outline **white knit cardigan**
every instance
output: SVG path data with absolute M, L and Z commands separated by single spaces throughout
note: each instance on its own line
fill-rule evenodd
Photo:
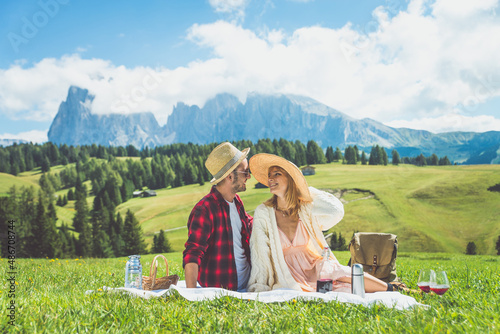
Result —
M 254 214 L 253 229 L 250 240 L 251 258 L 252 269 L 246 291 L 253 292 L 267 291 L 282 288 L 294 289 L 302 292 L 302 290 L 291 274 L 285 261 L 274 211 L 272 207 L 261 204 L 256 209 Z M 301 207 L 299 211 L 299 217 L 303 223 L 318 253 L 322 254 L 323 249 L 327 244 L 322 232 L 329 229 L 340 221 L 344 215 L 343 205 L 336 197 L 326 192 L 309 187 L 313 202 Z

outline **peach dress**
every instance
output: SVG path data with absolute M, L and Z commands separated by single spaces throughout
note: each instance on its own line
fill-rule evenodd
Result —
M 321 263 L 322 257 L 315 249 L 305 227 L 300 219 L 299 220 L 294 238 L 290 241 L 284 232 L 278 227 L 284 258 L 292 276 L 304 291 L 309 292 L 316 292 L 317 271 L 320 263 Z M 351 284 L 335 281 L 342 277 L 350 277 L 350 268 L 346 266 L 341 266 L 332 254 L 331 262 L 334 264 L 333 291 L 344 292 L 351 292 Z

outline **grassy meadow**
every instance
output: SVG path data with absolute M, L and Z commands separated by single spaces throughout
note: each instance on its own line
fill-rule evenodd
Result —
M 401 251 L 448 252 L 463 253 L 468 242 L 474 241 L 480 254 L 495 254 L 495 243 L 500 233 L 500 193 L 486 190 L 491 186 L 500 183 L 500 165 L 490 165 L 433 167 L 416 167 L 411 165 L 389 166 L 371 166 L 330 164 L 316 166 L 316 175 L 306 177 L 309 185 L 332 192 L 343 190 L 350 190 L 343 194 L 345 213 L 344 219 L 330 231 L 341 232 L 348 240 L 354 231 L 369 232 L 385 232 L 397 234 Z M 159 189 L 157 197 L 132 199 L 118 206 L 119 212 L 124 213 L 129 209 L 133 211 L 143 226 L 147 241 L 151 242 L 154 233 L 161 229 L 168 230 L 167 235 L 176 251 L 182 250 L 187 236 L 186 224 L 191 208 L 211 189 L 208 183 L 203 186 L 193 185 L 172 189 Z M 256 180 L 252 178 L 247 183 L 247 191 L 240 194 L 245 204 L 246 209 L 251 215 L 256 207 L 270 196 L 267 189 L 255 189 Z
M 500 193 L 491 192 L 486 189 L 500 182 L 500 165 L 429 167 L 401 166 L 356 166 L 330 164 L 316 166 L 316 175 L 306 177 L 310 185 L 334 193 L 342 193 L 346 217 L 331 230 L 341 232 L 348 240 L 354 231 L 377 231 L 397 234 L 400 248 L 397 263 L 398 276 L 411 288 L 415 290 L 420 268 L 446 269 L 450 281 L 451 289 L 444 295 L 410 293 L 417 301 L 432 307 L 401 311 L 381 306 L 368 308 L 354 305 L 296 300 L 284 303 L 265 304 L 252 301 L 243 301 L 225 297 L 214 301 L 189 302 L 177 294 L 167 297 L 148 300 L 102 291 L 102 287 L 123 287 L 126 258 L 100 259 L 16 259 L 14 275 L 7 258 L 0 259 L 0 271 L 5 282 L 0 289 L 1 313 L 0 332 L 25 333 L 53 333 L 86 332 L 99 333 L 220 332 L 297 333 L 352 332 L 379 333 L 394 332 L 427 333 L 446 332 L 457 333 L 498 333 L 500 329 L 500 257 L 495 255 L 494 243 L 500 234 Z M 176 252 L 167 254 L 171 273 L 184 277 L 182 269 L 182 249 L 187 235 L 186 222 L 193 205 L 210 190 L 209 183 L 202 186 L 193 185 L 172 189 L 157 189 L 158 196 L 150 198 L 134 198 L 119 206 L 117 210 L 123 214 L 130 208 L 140 221 L 147 241 L 151 242 L 154 232 L 164 229 Z M 33 170 L 15 177 L 0 173 L 0 196 L 6 195 L 11 186 L 37 186 L 40 171 Z M 257 205 L 269 197 L 267 189 L 254 189 L 256 181 L 252 178 L 248 182 L 247 191 L 240 194 L 250 215 Z M 72 222 L 74 203 L 70 201 L 64 208 L 57 207 L 58 224 Z M 474 241 L 481 255 L 469 256 L 463 254 L 468 241 Z M 339 262 L 347 264 L 349 252 L 335 252 Z M 154 255 L 144 255 L 140 261 L 147 269 Z M 14 292 L 9 280 L 13 274 L 15 278 Z M 84 294 L 89 289 L 97 293 Z M 67 189 L 57 192 L 63 196 Z M 92 203 L 93 197 L 89 195 L 88 202 Z M 8 309 L 14 303 L 15 311 Z
M 384 232 L 397 234 L 401 251 L 447 252 L 464 253 L 468 242 L 474 241 L 479 254 L 496 254 L 495 243 L 500 233 L 500 193 L 487 191 L 488 188 L 500 182 L 500 165 L 417 167 L 411 165 L 389 166 L 373 166 L 330 164 L 316 166 L 316 175 L 306 177 L 309 185 L 332 192 L 344 189 L 351 190 L 343 195 L 345 212 L 344 219 L 331 230 L 342 233 L 348 241 L 353 232 Z M 167 235 L 176 251 L 182 250 L 187 236 L 186 222 L 192 208 L 211 188 L 207 182 L 204 186 L 192 185 L 174 189 L 165 189 L 158 191 L 158 197 L 132 199 L 120 205 L 117 209 L 124 214 L 128 209 L 133 211 L 141 223 L 148 242 L 152 240 L 153 234 L 161 229 L 168 230 Z M 256 180 L 252 178 L 247 181 L 247 191 L 240 194 L 247 210 L 251 215 L 256 207 L 270 196 L 267 189 L 255 189 Z
M 400 251 L 410 251 L 464 253 L 468 242 L 474 241 L 479 254 L 496 255 L 495 243 L 500 233 L 500 193 L 486 190 L 491 186 L 500 183 L 500 165 L 438 166 L 417 167 L 412 165 L 386 166 L 347 165 L 334 163 L 316 166 L 316 175 L 306 177 L 309 185 L 335 193 L 343 191 L 345 214 L 343 220 L 329 231 L 341 232 L 348 242 L 353 232 L 386 232 L 398 235 Z M 167 236 L 175 251 L 181 251 L 187 236 L 186 224 L 191 209 L 210 189 L 210 183 L 201 186 L 197 184 L 171 189 L 158 189 L 156 197 L 144 198 L 134 198 L 118 206 L 117 210 L 123 215 L 128 210 L 133 211 L 142 226 L 147 243 L 152 244 L 153 235 L 162 229 L 167 231 Z M 19 187 L 33 185 L 38 189 L 39 169 L 14 176 L 0 173 L 0 195 L 6 195 L 12 185 Z M 247 191 L 240 194 L 249 213 L 253 215 L 253 210 L 269 196 L 268 189 L 255 189 L 256 180 L 252 178 L 247 181 Z M 74 202 L 70 201 L 65 207 L 57 207 L 58 223 L 71 225 L 74 214 Z M 59 172 L 63 166 L 52 167 L 51 172 Z M 92 206 L 94 196 L 88 196 L 88 204 Z M 68 190 L 61 190 L 56 193 L 62 197 Z M 88 190 L 90 183 L 86 182 Z
M 119 287 L 124 285 L 125 258 L 103 259 L 21 259 L 15 260 L 15 297 L 10 293 L 7 279 L 12 276 L 7 259 L 0 259 L 0 272 L 4 280 L 0 292 L 1 311 L 0 332 L 23 333 L 130 333 L 201 332 L 308 333 L 344 332 L 355 333 L 498 333 L 500 329 L 500 257 L 481 255 L 473 256 L 451 253 L 411 253 L 401 252 L 397 260 L 398 274 L 409 287 L 415 289 L 420 269 L 429 268 L 447 270 L 451 288 L 445 295 L 408 293 L 421 303 L 432 306 L 428 309 L 418 308 L 402 311 L 382 306 L 367 307 L 333 302 L 293 300 L 289 302 L 266 304 L 227 297 L 211 301 L 189 302 L 179 295 L 147 300 L 100 290 L 104 287 Z M 181 266 L 181 252 L 167 254 L 171 274 L 177 274 L 184 278 Z M 349 252 L 336 252 L 337 257 L 341 263 L 347 263 Z M 154 255 L 145 255 L 141 260 L 144 268 L 148 267 Z M 13 300 L 15 305 L 15 311 L 7 310 Z M 93 289 L 96 293 L 84 294 Z

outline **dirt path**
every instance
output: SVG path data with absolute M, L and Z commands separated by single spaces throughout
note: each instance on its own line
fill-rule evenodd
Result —
M 320 189 L 322 190 L 330 193 L 339 198 L 342 203 L 347 204 L 355 201 L 364 200 L 370 199 L 375 197 L 375 196 L 372 192 L 368 190 L 356 189 Z M 344 199 L 344 195 L 349 193 L 365 193 L 369 194 L 369 195 L 359 198 L 351 199 L 353 200 L 348 200 Z

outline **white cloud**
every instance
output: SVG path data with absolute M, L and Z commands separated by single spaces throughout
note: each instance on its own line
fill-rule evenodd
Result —
M 255 91 L 265 93 L 290 93 L 307 95 L 356 118 L 369 117 L 393 126 L 416 126 L 433 131 L 465 130 L 469 131 L 500 130 L 500 113 L 496 117 L 478 115 L 474 107 L 500 95 L 500 64 L 497 59 L 500 49 L 500 24 L 495 12 L 498 7 L 498 1 L 459 2 L 443 0 L 433 2 L 412 0 L 406 11 L 388 15 L 390 8 L 378 7 L 373 14 L 373 21 L 365 23 L 363 31 L 357 31 L 349 24 L 337 30 L 318 26 L 300 28 L 288 36 L 281 30 L 273 30 L 258 34 L 235 23 L 224 21 L 192 26 L 187 33 L 187 39 L 212 53 L 212 58 L 205 61 L 195 61 L 176 69 L 139 67 L 128 68 L 100 59 L 83 59 L 78 55 L 71 55 L 56 59 L 46 59 L 30 67 L 20 62 L 5 70 L 0 70 L 0 110 L 11 118 L 48 120 L 53 119 L 71 84 L 86 88 L 96 95 L 93 107 L 96 113 L 152 111 L 162 124 L 178 101 L 201 105 L 216 93 L 227 92 L 234 94 L 244 101 L 248 92 Z M 223 8 L 223 4 L 233 8 L 244 8 L 245 1 L 212 1 L 213 8 Z
M 236 20 L 242 20 L 245 14 L 245 9 L 248 4 L 250 0 L 209 0 L 210 5 L 213 7 L 215 11 L 219 13 L 228 14 L 232 18 Z
M 407 128 L 428 130 L 434 133 L 449 132 L 457 131 L 474 132 L 500 131 L 500 119 L 497 119 L 492 116 L 482 115 L 471 117 L 453 113 L 448 114 L 433 118 L 424 118 L 409 120 L 396 120 L 385 123 L 386 125 L 397 128 Z
M 88 51 L 88 49 L 83 47 L 77 47 L 76 49 L 76 53 L 80 54 L 84 53 Z
M 246 7 L 248 0 L 209 0 L 210 5 L 218 12 L 222 12 L 227 13 L 243 9 Z
M 23 132 L 16 134 L 12 134 L 8 133 L 0 134 L 0 139 L 27 140 L 25 141 L 36 143 L 42 143 L 48 141 L 48 139 L 47 134 L 48 130 L 44 131 L 34 130 L 31 131 Z

